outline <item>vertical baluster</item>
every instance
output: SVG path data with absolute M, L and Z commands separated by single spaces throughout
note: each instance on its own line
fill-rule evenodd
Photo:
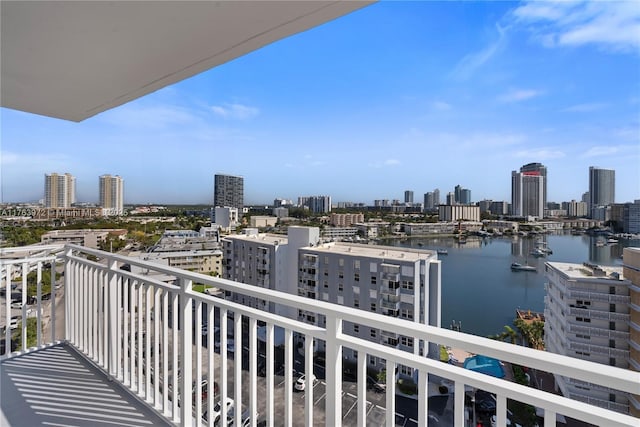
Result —
M 426 370 L 423 369 L 418 371 L 418 423 L 420 427 L 427 427 L 428 421 L 428 374 Z M 455 408 L 456 410 L 459 408 Z
M 137 365 L 137 357 L 136 346 L 140 344 L 137 343 L 137 336 L 139 332 L 136 328 L 137 321 L 137 317 L 139 313 L 139 303 L 137 300 L 137 281 L 133 281 L 130 285 L 129 292 L 129 298 L 131 310 L 129 316 L 130 327 L 129 338 L 130 342 L 129 347 L 130 377 L 131 375 L 130 388 L 138 394 L 140 393 L 138 386 L 138 377 L 139 373 L 136 369 Z
M 37 329 L 36 327 L 37 335 L 37 345 L 39 348 L 42 344 L 42 262 L 38 262 L 37 265 L 37 322 Z M 26 324 L 26 312 L 23 311 L 23 323 Z M 26 333 L 25 336 L 26 339 Z
M 292 404 L 293 396 L 293 335 L 292 330 L 287 328 L 285 331 L 285 373 L 284 378 L 285 384 L 285 405 L 284 409 L 285 415 L 285 426 L 292 426 L 293 422 Z M 327 420 L 327 425 L 332 425 L 328 421 L 328 417 Z M 329 396 L 328 392 L 326 396 Z
M 152 357 L 155 357 L 155 351 L 151 352 L 155 343 L 152 344 L 151 339 L 152 332 L 151 327 L 150 312 L 151 314 L 150 305 L 152 300 L 153 290 L 153 286 L 146 284 L 145 283 L 144 302 L 143 301 L 145 325 L 144 330 L 144 343 L 145 355 L 143 361 L 144 368 L 145 396 L 145 400 L 150 403 L 151 401 L 151 375 Z
M 206 408 L 209 415 L 208 418 L 208 426 L 213 427 L 213 418 L 211 414 L 215 400 L 219 398 L 215 392 L 215 381 L 216 379 L 214 361 L 214 341 L 215 337 L 214 330 L 215 321 L 214 312 L 214 306 L 212 302 L 207 302 L 208 312 L 208 334 L 207 338 L 208 362 L 208 388 Z
M 123 328 L 122 333 L 122 346 L 123 380 L 125 385 L 131 388 L 131 380 L 130 363 L 131 349 L 129 345 L 130 339 L 130 334 L 129 327 L 131 314 L 130 311 L 131 306 L 129 300 L 131 281 L 131 279 L 123 279 L 122 300 L 122 310 L 123 314 L 122 325 Z
M 51 343 L 54 343 L 56 340 L 56 300 L 57 295 L 56 288 L 57 284 L 56 271 L 56 260 L 55 258 L 51 260 L 50 282 L 51 290 L 51 312 L 50 316 L 51 322 Z M 23 301 L 24 306 L 25 301 Z
M 306 382 L 305 387 L 305 425 L 313 425 L 313 388 L 314 384 L 313 377 L 314 379 L 313 366 L 313 349 L 314 341 L 312 336 L 307 335 L 304 342 L 305 364 L 305 378 Z
M 357 421 L 358 427 L 366 427 L 366 413 L 367 409 L 366 405 L 367 401 L 366 399 L 367 371 L 366 372 L 367 364 L 367 353 L 359 350 L 357 360 Z
M 258 351 L 257 344 L 257 321 L 255 318 L 251 318 L 249 322 L 249 366 L 250 390 L 249 403 L 251 427 L 255 427 L 256 423 L 256 419 L 255 414 L 258 414 L 257 389 L 257 355 Z M 240 350 L 242 353 L 242 343 L 240 346 Z
M 497 402 L 496 409 L 496 425 L 502 426 L 506 426 L 507 412 L 507 405 L 506 396 L 497 393 L 496 398 Z
M 454 411 L 455 409 L 454 418 L 454 425 L 463 425 L 465 418 L 465 384 L 461 381 L 456 381 L 454 388 Z
M 154 353 L 153 362 L 153 386 L 154 406 L 156 409 L 160 408 L 161 402 L 161 398 L 159 390 L 160 373 L 159 366 L 159 359 L 166 356 L 162 351 L 160 335 L 160 296 L 163 289 L 159 287 L 155 289 L 153 311 L 153 331 L 154 329 L 153 338 L 153 349 Z
M 241 416 L 242 416 L 240 408 L 242 407 L 242 350 L 243 343 L 242 336 L 242 315 L 236 311 L 234 314 L 234 344 L 235 348 L 234 355 L 234 385 L 235 405 L 238 410 L 235 411 L 235 425 L 241 425 Z
M 202 300 L 196 300 L 195 321 L 195 329 L 192 334 L 195 338 L 196 362 L 195 372 L 196 370 L 195 389 L 195 404 L 196 422 L 200 421 L 202 417 L 202 386 L 201 388 L 202 380 Z
M 27 301 L 27 297 L 28 283 L 27 278 L 29 270 L 29 266 L 27 262 L 23 262 L 22 265 L 22 320 L 21 329 L 22 345 L 22 350 L 25 351 L 27 350 L 27 343 L 28 339 L 27 332 L 26 309 L 25 305 Z M 10 289 L 5 295 L 10 297 L 11 293 Z M 9 285 L 11 282 L 11 276 L 8 276 Z M 11 297 L 6 298 L 8 303 L 11 301 Z M 7 312 L 9 313 L 10 309 L 8 308 Z M 5 341 L 6 343 L 11 341 Z
M 274 425 L 274 369 L 274 357 L 275 359 L 274 350 L 274 326 L 272 323 L 268 323 L 266 327 L 267 328 L 266 339 L 266 358 L 265 362 L 266 366 L 266 413 L 267 417 L 266 419 L 268 427 L 273 427 Z
M 219 344 L 221 360 L 221 369 L 220 373 L 221 377 L 221 392 L 220 401 L 224 403 L 227 398 L 229 393 L 228 386 L 228 360 L 227 345 L 228 323 L 228 312 L 226 308 L 221 308 L 220 313 L 220 342 Z M 226 420 L 227 414 L 227 406 L 223 403 L 221 414 L 221 420 Z
M 328 425 L 341 425 L 342 417 L 342 345 L 338 343 L 338 339 L 342 334 L 342 319 L 338 318 L 335 315 L 331 314 L 327 316 L 326 331 L 327 335 L 326 348 L 327 397 L 326 404 L 326 421 Z M 394 425 L 387 423 L 388 426 Z
M 395 375 L 396 363 L 387 359 L 386 366 L 386 425 L 391 426 L 395 425 Z
M 181 334 L 181 340 L 182 346 L 181 351 L 182 361 L 181 365 L 182 379 L 180 382 L 181 396 L 181 404 L 180 421 L 183 426 L 191 426 L 192 422 L 192 397 L 191 393 L 192 383 L 192 299 L 189 294 L 192 288 L 192 280 L 180 278 L 181 319 L 182 323 Z
M 162 388 L 163 401 L 162 406 L 164 415 L 168 416 L 169 401 L 168 382 L 168 361 L 170 356 L 168 342 L 168 314 L 169 292 L 165 289 L 162 296 L 162 362 L 163 360 L 162 367 L 163 390 Z
M 178 360 L 179 344 L 179 335 L 178 326 L 180 313 L 179 310 L 179 294 L 177 291 L 172 293 L 172 376 L 173 380 L 172 385 L 172 389 L 173 409 L 172 407 L 173 421 L 176 422 L 179 420 L 179 410 L 178 404 L 179 382 L 178 378 L 179 370 Z

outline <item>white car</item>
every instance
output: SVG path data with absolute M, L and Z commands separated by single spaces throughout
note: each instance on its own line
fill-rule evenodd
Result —
M 20 302 L 12 302 L 11 305 L 11 309 L 22 309 L 22 303 Z
M 294 386 L 295 390 L 300 391 L 304 391 L 306 386 L 306 376 L 303 374 L 295 381 Z M 315 375 L 312 374 L 311 377 L 312 384 L 315 383 L 316 379 Z
M 222 401 L 218 401 L 214 406 L 213 411 L 212 409 L 211 415 L 213 418 L 214 424 L 218 424 L 222 413 Z M 230 398 L 225 398 L 224 401 L 226 405 L 227 409 L 227 413 L 228 415 L 232 413 L 234 406 L 234 400 Z

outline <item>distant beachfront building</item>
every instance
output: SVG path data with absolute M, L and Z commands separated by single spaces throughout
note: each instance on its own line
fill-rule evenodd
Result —
M 230 175 L 216 174 L 214 180 L 214 207 L 229 207 L 236 208 L 241 213 L 244 207 L 244 186 L 243 177 Z
M 44 192 L 45 194 L 44 200 L 46 208 L 70 208 L 76 201 L 75 182 L 76 180 L 74 176 L 68 173 L 63 174 L 54 173 L 49 174 L 45 174 Z
M 356 223 L 360 223 L 364 222 L 364 214 L 360 213 L 349 214 L 349 213 L 345 214 L 341 214 L 331 213 L 330 224 L 337 227 L 348 227 Z
M 545 324 L 544 331 L 546 351 L 608 365 L 624 368 L 630 368 L 630 336 L 638 335 L 640 324 L 631 326 L 635 331 L 630 334 L 630 306 L 630 292 L 631 282 L 623 276 L 623 269 L 619 267 L 603 267 L 588 263 L 580 264 L 546 262 L 545 267 L 547 281 L 545 303 Z M 629 395 L 582 381 L 555 375 L 556 383 L 559 390 L 566 397 L 624 413 L 629 413 Z M 634 269 L 624 250 L 625 264 L 630 269 Z
M 512 201 L 511 205 L 512 209 L 511 215 L 518 217 L 532 217 L 540 219 L 544 217 L 544 195 L 545 181 L 544 177 L 540 171 L 528 171 L 520 172 L 512 171 Z
M 123 215 L 123 191 L 124 180 L 118 175 L 114 176 L 106 174 L 99 177 L 99 195 L 100 205 L 103 209 L 106 215 Z
M 480 221 L 480 210 L 479 206 L 465 205 L 440 205 L 438 208 L 438 220 L 448 222 L 463 220 L 472 221 Z

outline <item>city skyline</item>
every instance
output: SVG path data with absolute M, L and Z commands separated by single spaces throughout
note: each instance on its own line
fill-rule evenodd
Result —
M 220 170 L 245 177 L 245 204 L 268 204 L 276 197 L 291 199 L 307 194 L 329 194 L 333 200 L 372 203 L 376 199 L 403 199 L 404 190 L 413 191 L 417 201 L 437 187 L 444 196 L 458 184 L 470 189 L 474 199 L 511 200 L 511 171 L 529 162 L 541 162 L 548 168 L 548 202 L 579 200 L 589 187 L 589 166 L 616 170 L 616 203 L 640 199 L 640 94 L 638 24 L 640 13 L 632 2 L 600 3 L 378 3 L 329 23 L 278 42 L 182 82 L 77 124 L 2 108 L 0 194 L 2 202 L 36 201 L 42 198 L 42 173 L 66 170 L 77 178 L 77 201 L 96 202 L 95 177 L 110 171 L 128 179 L 125 203 L 169 203 L 212 204 L 213 175 Z

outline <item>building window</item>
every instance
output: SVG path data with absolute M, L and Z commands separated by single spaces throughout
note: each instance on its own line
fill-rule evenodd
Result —
M 369 365 L 371 366 L 375 366 L 376 364 L 376 360 L 375 356 L 370 355 L 369 358 Z
M 616 289 L 615 286 L 610 286 L 609 289 L 609 294 L 615 295 L 614 294 L 616 293 Z
M 307 315 L 306 317 L 307 321 L 311 323 L 315 323 L 315 316 L 311 315 Z
M 329 258 L 330 257 L 326 256 L 324 258 L 324 264 L 327 265 L 329 264 Z
M 612 330 L 616 330 L 616 325 L 615 321 L 610 321 L 609 324 L 609 329 Z
M 370 334 L 371 338 L 376 338 L 377 336 L 377 330 L 375 329 L 371 329 Z
M 355 282 L 359 282 L 360 277 L 359 273 L 355 273 L 354 276 L 354 280 Z
M 610 339 L 609 342 L 609 346 L 610 348 L 614 348 L 616 347 L 615 345 L 615 341 L 614 339 Z
M 359 326 L 358 324 L 354 324 L 353 327 L 353 332 L 356 334 L 360 333 L 359 332 Z
M 340 258 L 339 261 L 339 266 L 342 267 L 344 266 L 344 259 Z
M 354 299 L 353 305 L 355 308 L 359 308 L 359 301 L 358 299 Z
M 374 312 L 377 310 L 376 303 L 371 303 L 370 306 L 371 311 Z
M 371 284 L 375 285 L 377 282 L 377 277 L 374 275 L 372 275 L 371 278 Z
M 412 320 L 414 319 L 413 312 L 412 310 L 406 309 L 401 309 L 400 312 L 400 317 L 404 319 Z
M 400 341 L 401 344 L 406 347 L 413 347 L 413 338 L 404 336 L 401 336 Z
M 360 260 L 355 260 L 354 263 L 354 269 L 360 269 Z
M 616 362 L 615 358 L 611 357 L 609 361 L 609 365 L 612 366 L 616 366 Z
M 339 291 L 343 291 L 343 283 L 339 283 L 338 285 L 338 289 Z
M 414 285 L 413 281 L 402 280 L 402 287 L 403 289 L 412 290 L 414 289 Z
M 400 373 L 403 375 L 408 376 L 412 376 L 413 374 L 413 368 L 407 366 L 401 365 L 399 366 L 400 370 Z
M 609 309 L 609 310 L 611 313 L 615 313 L 616 311 L 616 305 L 615 303 L 611 303 Z

